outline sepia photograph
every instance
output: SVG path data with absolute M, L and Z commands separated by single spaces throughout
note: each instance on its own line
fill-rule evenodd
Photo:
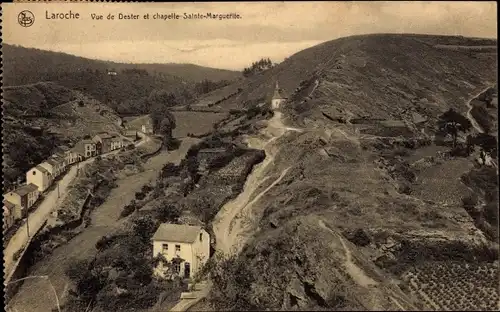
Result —
M 498 158 L 497 3 L 493 1 L 330 1 L 210 2 L 101 2 L 55 1 L 1 3 L 3 239 L 4 311 L 21 312 L 308 311 L 500 311 Z

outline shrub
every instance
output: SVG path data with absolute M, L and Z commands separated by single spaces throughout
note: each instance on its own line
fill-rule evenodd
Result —
M 131 204 L 129 204 L 124 207 L 120 215 L 120 217 L 124 218 L 125 217 L 129 216 L 131 214 L 136 210 L 136 206 Z
M 166 178 L 172 176 L 178 176 L 181 170 L 181 167 L 176 165 L 172 163 L 166 163 L 168 164 L 164 165 L 161 171 L 161 176 L 162 178 Z
M 156 218 L 161 222 L 177 223 L 181 215 L 181 210 L 178 206 L 164 202 L 162 202 L 156 211 Z
M 146 194 L 145 194 L 141 191 L 135 193 L 135 198 L 138 200 L 143 200 L 146 196 Z
M 83 100 L 81 100 L 78 102 L 78 106 L 80 107 L 84 107 L 84 103 Z
M 165 143 L 165 147 L 169 150 L 176 150 L 180 147 L 181 141 L 175 138 L 169 138 Z

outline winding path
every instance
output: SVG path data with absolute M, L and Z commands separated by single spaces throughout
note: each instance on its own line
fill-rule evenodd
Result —
M 249 137 L 246 141 L 250 148 L 261 149 L 265 150 L 266 156 L 263 162 L 255 166 L 246 181 L 242 192 L 234 199 L 223 206 L 216 216 L 213 223 L 213 230 L 215 235 L 216 245 L 216 251 L 224 255 L 228 255 L 239 252 L 246 239 L 244 216 L 249 216 L 251 213 L 251 208 L 260 198 L 285 177 L 290 168 L 286 168 L 274 182 L 261 192 L 251 199 L 255 192 L 262 183 L 267 180 L 266 174 L 267 169 L 273 162 L 277 151 L 273 148 L 272 143 L 283 135 L 288 131 L 296 131 L 301 132 L 302 130 L 297 128 L 287 127 L 283 124 L 281 112 L 275 112 L 274 116 L 269 120 L 267 127 L 261 130 L 261 134 L 270 137 L 267 141 L 256 137 Z M 186 311 L 209 293 L 210 287 L 210 280 L 199 291 L 191 293 L 197 298 L 182 299 L 169 311 Z
M 495 86 L 493 85 L 494 86 L 489 86 L 483 89 L 478 93 L 470 98 L 466 103 L 466 106 L 469 108 L 467 112 L 466 116 L 471 122 L 473 127 L 480 133 L 484 133 L 484 129 L 479 125 L 472 115 L 471 112 L 473 108 L 472 101 L 478 98 L 478 97 L 489 89 Z
M 283 135 L 288 131 L 300 131 L 302 130 L 285 126 L 282 121 L 282 114 L 276 111 L 274 115 L 268 122 L 268 126 L 261 130 L 262 134 L 271 136 L 270 140 L 265 141 L 259 138 L 247 138 L 247 143 L 250 148 L 260 149 L 264 149 L 266 153 L 264 161 L 256 166 L 248 177 L 243 190 L 235 199 L 225 204 L 216 216 L 213 225 L 216 242 L 216 250 L 227 255 L 239 252 L 245 240 L 244 236 L 243 215 L 249 215 L 251 212 L 251 208 L 258 200 L 284 177 L 290 168 L 285 169 L 277 179 L 272 184 L 251 200 L 251 198 L 261 184 L 269 178 L 266 175 L 268 167 L 273 163 L 276 153 L 272 145 L 272 143 Z

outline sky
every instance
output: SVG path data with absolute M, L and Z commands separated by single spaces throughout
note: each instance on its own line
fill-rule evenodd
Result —
M 268 57 L 277 63 L 299 51 L 326 41 L 351 35 L 377 33 L 410 33 L 456 35 L 491 38 L 497 38 L 497 13 L 496 2 L 431 2 L 403 1 L 379 2 L 299 2 L 165 3 L 12 3 L 2 4 L 2 36 L 5 43 L 61 52 L 96 59 L 133 63 L 189 63 L 210 67 L 239 70 L 262 57 Z M 194 20 L 182 19 L 183 13 L 208 13 L 235 13 L 241 15 L 241 19 L 223 20 Z M 22 27 L 18 22 L 18 13 L 24 10 L 32 11 L 36 21 L 29 27 Z M 46 14 L 66 12 L 80 13 L 80 19 L 68 20 L 46 19 Z M 174 13 L 181 15 L 180 20 L 152 20 L 153 13 L 167 14 Z M 138 20 L 118 20 L 118 13 L 140 15 Z M 91 13 L 103 15 L 103 20 L 91 20 Z M 106 20 L 107 14 L 115 14 L 115 20 Z M 150 14 L 150 20 L 143 19 L 143 14 Z

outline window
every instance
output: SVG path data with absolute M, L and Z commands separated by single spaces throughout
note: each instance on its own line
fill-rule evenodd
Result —
M 202 236 L 203 236 L 201 232 L 199 235 L 199 237 L 200 243 L 202 240 Z
M 180 263 L 177 263 L 177 261 L 174 265 L 174 272 L 178 274 L 180 271 Z M 177 244 L 176 246 L 178 246 Z
M 33 171 L 32 174 L 35 175 L 36 175 L 36 171 Z
M 176 252 L 180 252 L 181 250 L 181 246 L 179 245 L 175 245 L 175 248 Z
M 162 252 L 167 252 L 168 250 L 168 244 L 162 244 Z

